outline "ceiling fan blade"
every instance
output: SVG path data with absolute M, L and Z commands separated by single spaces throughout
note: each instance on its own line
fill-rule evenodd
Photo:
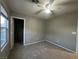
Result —
M 51 15 L 55 16 L 55 14 L 53 10 L 51 10 L 52 15 L 51 13 Z
M 37 4 L 37 6 L 43 8 L 43 5 L 41 4 Z
M 42 12 L 44 10 L 42 9 L 40 10 L 35 13 L 36 15 Z
M 66 5 L 78 3 L 79 2 L 74 1 L 70 2 L 72 1 L 68 2 L 63 2 L 55 5 Z

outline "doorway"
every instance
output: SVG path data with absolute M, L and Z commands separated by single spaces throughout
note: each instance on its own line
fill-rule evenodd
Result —
M 24 37 L 23 39 L 24 35 L 24 20 L 22 19 L 17 18 L 13 18 L 14 22 L 14 44 L 17 43 L 23 44 L 23 41 Z

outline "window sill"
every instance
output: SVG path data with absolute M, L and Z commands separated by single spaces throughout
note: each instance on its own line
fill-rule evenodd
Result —
M 6 43 L 6 41 L 5 41 L 1 43 L 1 47 L 3 47 Z
M 3 52 L 3 51 L 7 45 L 8 43 L 7 41 L 1 49 L 1 52 Z

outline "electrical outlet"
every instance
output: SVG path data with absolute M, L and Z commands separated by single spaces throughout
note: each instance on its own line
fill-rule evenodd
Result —
M 76 32 L 72 32 L 73 35 L 76 35 Z

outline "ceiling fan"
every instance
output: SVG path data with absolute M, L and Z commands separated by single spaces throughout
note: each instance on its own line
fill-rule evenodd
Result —
M 32 2 L 34 2 L 37 6 L 38 7 L 42 8 L 34 14 L 36 14 L 36 15 L 42 12 L 43 11 L 45 11 L 47 13 L 52 13 L 50 14 L 54 15 L 54 12 L 51 8 L 52 4 L 54 1 L 55 0 L 50 0 L 44 4 L 45 3 L 43 3 L 39 0 L 32 0 Z

